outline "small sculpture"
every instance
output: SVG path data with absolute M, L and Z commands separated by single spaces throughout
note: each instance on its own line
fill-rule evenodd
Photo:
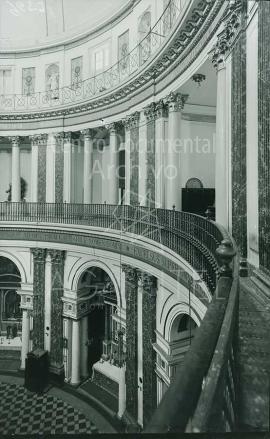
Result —
M 27 184 L 25 180 L 21 177 L 20 181 L 21 193 L 21 200 L 19 201 L 25 201 L 25 197 L 27 188 Z M 9 184 L 9 188 L 6 192 L 8 195 L 7 201 L 10 202 L 11 202 L 12 198 L 12 185 L 11 183 Z

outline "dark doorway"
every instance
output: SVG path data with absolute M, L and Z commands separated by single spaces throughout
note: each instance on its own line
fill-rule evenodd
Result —
M 105 307 L 93 309 L 90 313 L 88 317 L 88 338 L 90 341 L 88 351 L 88 357 L 89 373 L 91 374 L 93 364 L 100 360 L 103 350 L 103 342 L 105 335 Z

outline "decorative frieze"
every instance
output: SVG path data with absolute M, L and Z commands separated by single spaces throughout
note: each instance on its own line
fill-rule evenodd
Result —
M 125 273 L 125 283 L 126 305 L 126 411 L 137 421 L 138 409 L 138 371 L 137 367 L 138 355 L 138 345 L 137 341 L 138 331 L 138 270 L 128 265 L 122 265 L 122 268 Z
M 37 248 L 32 249 L 33 261 L 33 313 L 32 311 L 33 319 L 33 328 L 32 335 L 33 345 L 33 349 L 44 349 L 44 327 L 45 305 L 45 265 L 46 249 Z

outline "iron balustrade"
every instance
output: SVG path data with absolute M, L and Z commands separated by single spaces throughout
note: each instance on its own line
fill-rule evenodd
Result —
M 180 16 L 186 11 L 192 0 L 169 0 L 168 4 L 158 20 L 136 47 L 107 70 L 92 77 L 82 81 L 75 85 L 65 86 L 61 88 L 49 91 L 40 92 L 29 94 L 5 94 L 0 95 L 0 110 L 6 112 L 13 112 L 41 110 L 59 108 L 85 102 L 110 90 L 124 83 L 141 69 L 147 63 L 152 60 L 157 52 L 164 44 L 170 36 L 171 32 Z
M 20 222 L 60 224 L 70 225 L 75 224 L 101 228 L 105 230 L 118 230 L 123 234 L 128 233 L 141 236 L 170 249 L 183 257 L 198 272 L 209 288 L 211 292 L 215 292 L 219 263 L 215 250 L 220 243 L 227 235 L 225 231 L 213 222 L 197 215 L 173 210 L 158 209 L 139 206 L 121 205 L 91 204 L 47 203 L 35 203 L 21 202 L 17 203 L 3 202 L 0 205 L 0 222 Z
M 184 432 L 227 432 L 237 430 L 238 418 L 238 376 L 237 369 L 238 347 L 238 318 L 239 296 L 239 259 L 237 254 L 233 266 L 233 277 L 231 278 L 228 274 L 219 278 L 215 293 L 202 322 L 195 335 L 190 348 L 185 357 L 183 363 L 174 380 L 169 387 L 145 431 L 147 433 Z M 231 239 L 231 244 L 235 245 Z

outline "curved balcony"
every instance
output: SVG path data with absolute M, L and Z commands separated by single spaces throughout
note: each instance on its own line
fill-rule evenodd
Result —
M 232 240 L 224 241 L 217 251 L 223 255 L 223 266 L 213 299 L 195 336 L 191 346 L 185 357 L 184 361 L 173 382 L 170 386 L 145 431 L 147 433 L 173 433 L 188 432 L 201 433 L 237 431 L 239 419 L 239 387 L 238 350 L 238 316 L 239 294 L 239 255 L 237 255 L 235 244 Z M 228 266 L 233 259 L 233 270 Z
M 89 109 L 89 105 L 93 109 L 116 102 L 141 87 L 159 76 L 180 57 L 189 58 L 187 50 L 192 42 L 192 47 L 200 42 L 199 53 L 202 48 L 202 43 L 207 43 L 209 37 L 208 33 L 202 41 L 198 32 L 209 17 L 210 11 L 215 22 L 215 27 L 209 30 L 212 37 L 220 18 L 216 16 L 222 9 L 223 5 L 219 2 L 215 5 L 209 0 L 204 3 L 195 0 L 170 0 L 162 15 L 138 45 L 123 58 L 107 70 L 83 81 L 75 86 L 65 86 L 58 89 L 26 95 L 13 94 L 0 96 L 0 108 L 1 118 L 4 119 L 16 113 L 18 118 L 23 117 L 28 113 L 30 118 L 35 112 L 42 112 L 46 117 L 46 112 L 57 112 L 61 111 L 65 114 L 80 112 Z M 193 49 L 192 56 L 196 56 Z
M 3 230 L 3 240 L 7 236 L 8 226 L 16 225 L 16 230 L 11 231 L 14 237 L 19 224 L 20 229 L 27 223 L 34 227 L 40 225 L 64 225 L 79 225 L 104 231 L 114 230 L 120 232 L 117 239 L 121 240 L 121 235 L 126 234 L 132 238 L 138 236 L 155 243 L 161 248 L 168 249 L 185 259 L 200 276 L 212 294 L 215 290 L 218 270 L 220 262 L 215 253 L 217 246 L 228 236 L 225 230 L 213 222 L 197 215 L 171 210 L 155 209 L 137 206 L 119 205 L 115 206 L 111 205 L 59 204 L 39 203 L 13 203 L 5 202 L 0 204 L 0 225 Z M 110 250 L 119 252 L 119 246 L 113 246 Z M 179 274 L 171 272 L 170 275 L 178 278 Z M 161 262 L 159 269 L 165 269 Z M 26 232 L 24 238 L 29 239 Z M 33 235 L 33 240 L 38 237 Z

